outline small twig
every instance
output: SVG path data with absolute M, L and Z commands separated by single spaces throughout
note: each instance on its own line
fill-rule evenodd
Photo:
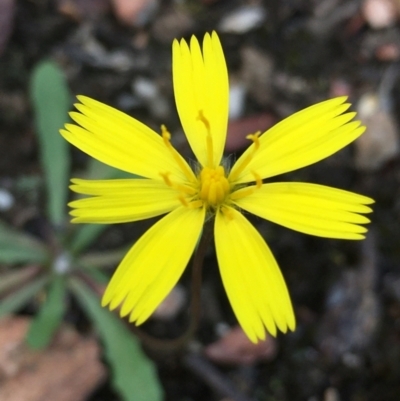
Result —
M 253 401 L 253 399 L 248 397 L 244 394 L 227 378 L 211 364 L 211 363 L 201 356 L 193 353 L 187 353 L 182 359 L 184 365 L 192 371 L 219 394 L 234 401 Z

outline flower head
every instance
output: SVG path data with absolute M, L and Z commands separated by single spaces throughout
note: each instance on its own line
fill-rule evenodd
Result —
M 73 179 L 71 190 L 91 197 L 71 202 L 73 223 L 118 223 L 135 221 L 166 214 L 137 241 L 119 265 L 104 294 L 103 303 L 113 309 L 121 305 L 120 314 L 139 325 L 147 319 L 179 280 L 199 239 L 206 218 L 213 217 L 215 245 L 222 280 L 236 317 L 251 340 L 265 339 L 265 328 L 274 336 L 279 331 L 295 330 L 295 319 L 287 288 L 277 263 L 262 237 L 241 212 L 245 211 L 303 233 L 329 238 L 362 239 L 367 229 L 361 225 L 370 222 L 363 214 L 372 212 L 367 205 L 374 202 L 370 198 L 349 192 L 316 184 L 293 182 L 264 183 L 264 179 L 312 164 L 333 154 L 360 136 L 365 128 L 357 121 L 351 121 L 356 113 L 349 112 L 345 97 L 335 98 L 307 108 L 289 117 L 265 132 L 247 135 L 251 144 L 229 171 L 222 162 L 228 119 L 229 90 L 226 64 L 218 35 L 214 32 L 205 35 L 202 50 L 196 38 L 192 37 L 189 45 L 183 40 L 173 42 L 173 83 L 177 108 L 184 131 L 198 162 L 197 169 L 192 169 L 171 144 L 169 131 L 163 126 L 160 135 L 138 121 L 117 110 L 85 96 L 78 96 L 77 112 L 72 112 L 71 117 L 79 125 L 67 124 L 61 132 L 64 138 L 91 156 L 105 163 L 144 178 L 97 181 Z

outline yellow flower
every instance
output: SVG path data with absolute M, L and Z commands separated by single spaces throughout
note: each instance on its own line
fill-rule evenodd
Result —
M 141 237 L 123 259 L 107 287 L 102 303 L 112 309 L 121 306 L 120 314 L 139 325 L 148 318 L 176 284 L 185 269 L 199 239 L 206 219 L 214 218 L 214 234 L 216 251 L 222 280 L 234 312 L 243 329 L 253 342 L 265 338 L 265 328 L 274 336 L 279 331 L 295 330 L 295 319 L 288 291 L 279 268 L 270 250 L 258 232 L 243 215 L 245 211 L 303 233 L 329 238 L 362 239 L 367 229 L 360 225 L 370 222 L 363 214 L 372 212 L 368 205 L 374 201 L 367 197 L 337 189 L 315 184 L 294 182 L 264 183 L 264 179 L 309 165 L 329 156 L 353 141 L 365 131 L 358 121 L 351 121 L 356 113 L 346 111 L 349 107 L 345 97 L 335 98 L 307 108 L 287 118 L 262 134 L 258 133 L 247 136 L 252 143 L 231 169 L 222 161 L 227 129 L 229 96 L 228 75 L 223 52 L 217 33 L 205 34 L 202 51 L 196 38 L 192 37 L 189 45 L 183 40 L 173 42 L 173 84 L 177 108 L 184 131 L 198 163 L 192 168 L 171 145 L 169 133 L 163 125 L 161 135 L 122 112 L 87 97 L 78 96 L 77 112 L 69 114 L 78 125 L 68 123 L 61 132 L 65 139 L 91 156 L 114 167 L 145 178 L 92 181 L 73 178 L 71 190 L 91 197 L 71 202 L 73 223 L 118 223 L 135 221 L 166 214 Z

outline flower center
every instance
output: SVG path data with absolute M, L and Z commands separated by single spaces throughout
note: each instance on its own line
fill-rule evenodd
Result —
M 223 166 L 219 166 L 214 169 L 209 167 L 205 167 L 201 170 L 199 178 L 200 182 L 200 188 L 199 195 L 200 199 L 209 205 L 215 207 L 222 203 L 230 192 L 230 187 L 229 182 L 225 175 L 225 172 Z

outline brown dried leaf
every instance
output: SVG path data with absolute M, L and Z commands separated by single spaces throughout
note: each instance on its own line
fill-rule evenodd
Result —
M 151 20 L 155 12 L 158 8 L 159 2 L 158 0 L 112 0 L 114 11 L 117 18 L 121 23 L 131 26 L 141 27 Z
M 100 347 L 94 339 L 81 337 L 76 331 L 68 327 L 63 327 L 57 335 L 53 343 L 46 351 L 33 351 L 26 346 L 24 341 L 31 319 L 19 317 L 11 317 L 0 320 L 0 400 L 15 401 L 41 401 L 46 400 L 69 401 L 83 401 L 100 383 L 105 378 L 106 372 L 99 359 Z
M 231 330 L 221 339 L 211 344 L 205 348 L 205 353 L 208 358 L 214 362 L 220 364 L 243 365 L 250 365 L 262 361 L 270 361 L 275 357 L 277 349 L 276 341 L 273 337 L 267 336 L 266 340 L 258 342 L 257 344 L 252 343 L 240 327 L 237 326 Z
M 276 121 L 275 117 L 267 112 L 260 114 L 234 121 L 230 121 L 228 125 L 228 131 L 226 145 L 226 151 L 229 152 L 236 151 L 245 148 L 250 145 L 251 142 L 245 137 L 249 134 L 252 134 L 260 130 L 262 132 L 263 132 L 270 128 Z

